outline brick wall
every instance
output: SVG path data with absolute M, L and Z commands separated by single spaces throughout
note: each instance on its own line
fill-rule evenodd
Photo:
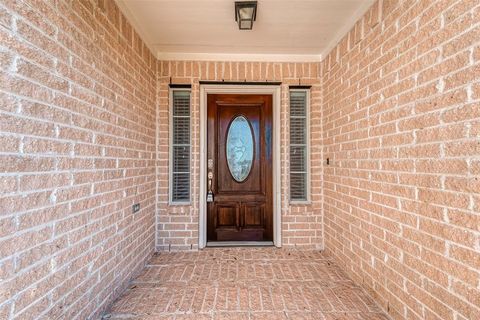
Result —
M 480 3 L 476 1 L 385 1 L 376 3 L 323 61 L 324 101 L 324 156 L 332 159 L 324 172 L 324 195 L 325 247 L 345 268 L 351 276 L 371 291 L 394 319 L 480 319 L 480 51 Z
M 155 116 L 156 60 L 112 1 L 69 1 L 5 0 L 0 2 L 0 267 L 0 319 L 18 318 L 71 319 L 96 318 L 126 285 L 128 279 L 137 273 L 154 250 L 155 206 Z M 131 205 L 137 202 L 141 204 L 141 211 L 132 216 Z
M 321 89 L 319 77 L 319 63 L 232 62 L 165 61 L 158 63 L 158 106 L 157 123 L 158 127 L 157 166 L 158 191 L 157 210 L 157 250 L 194 250 L 198 248 L 199 212 L 199 181 L 200 177 L 199 166 L 200 125 L 199 112 L 200 103 L 199 80 L 252 81 L 282 81 L 281 92 L 281 165 L 282 240 L 284 246 L 307 248 L 323 248 L 322 225 L 322 177 L 321 116 Z M 192 204 L 188 206 L 168 205 L 168 134 L 169 136 L 168 123 L 169 116 L 168 93 L 170 81 L 177 84 L 192 84 L 192 112 L 191 116 L 192 146 L 191 176 L 192 182 Z M 297 84 L 312 85 L 311 94 L 311 129 L 312 203 L 308 205 L 290 205 L 288 200 L 289 190 L 288 142 L 289 136 L 289 102 L 289 85 L 299 85 Z
M 479 193 L 480 159 L 480 8 L 478 1 L 378 1 L 320 64 L 312 63 L 157 61 L 112 1 L 45 0 L 5 1 L 0 2 L 0 318 L 95 318 L 116 297 L 156 248 L 160 250 L 189 250 L 198 248 L 199 141 L 199 80 L 282 81 L 281 108 L 282 235 L 284 247 L 323 248 L 323 243 L 354 279 L 367 287 L 395 319 L 445 319 L 460 320 L 480 318 L 480 197 Z M 168 82 L 192 84 L 192 203 L 189 207 L 168 205 Z M 311 114 L 312 205 L 290 205 L 288 201 L 288 84 L 312 84 Z M 140 201 L 142 209 L 133 216 L 130 206 Z M 330 158 L 330 166 L 322 160 Z

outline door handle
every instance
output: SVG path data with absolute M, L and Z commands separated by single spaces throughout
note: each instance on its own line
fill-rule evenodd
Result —
M 212 188 L 213 178 L 213 173 L 214 172 L 210 171 L 208 173 L 208 185 L 207 198 L 207 202 L 213 202 L 214 200 Z

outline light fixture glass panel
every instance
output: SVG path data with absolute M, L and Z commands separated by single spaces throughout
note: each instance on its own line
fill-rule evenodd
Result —
M 249 19 L 251 20 L 253 16 L 253 11 L 254 11 L 253 7 L 244 7 L 239 9 L 239 13 L 240 19 Z
M 250 20 L 240 20 L 239 28 L 242 29 L 252 29 L 252 24 L 254 23 Z

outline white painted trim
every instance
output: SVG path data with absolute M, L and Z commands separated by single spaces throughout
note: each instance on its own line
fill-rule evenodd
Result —
M 318 54 L 243 54 L 221 53 L 187 53 L 165 52 L 157 51 L 157 59 L 167 61 L 218 61 L 241 62 L 320 62 L 322 59 L 322 55 Z
M 281 109 L 281 90 L 280 86 L 261 86 L 257 85 L 253 86 L 245 85 L 200 85 L 200 184 L 199 207 L 199 248 L 204 248 L 207 244 L 207 240 L 206 187 L 207 182 L 206 178 L 207 158 L 207 94 L 271 94 L 273 107 L 273 160 L 273 244 L 278 247 L 282 246 L 281 231 L 281 138 L 280 123 Z
M 350 16 L 348 20 L 336 33 L 325 49 L 321 53 L 322 61 L 330 52 L 341 40 L 354 26 L 359 19 L 362 18 L 369 8 L 374 4 L 375 0 L 366 0 L 361 3 L 361 5 L 355 12 L 355 13 Z
M 207 247 L 239 247 L 258 246 L 272 246 L 275 244 L 271 241 L 212 241 L 214 242 L 211 241 L 207 242 Z

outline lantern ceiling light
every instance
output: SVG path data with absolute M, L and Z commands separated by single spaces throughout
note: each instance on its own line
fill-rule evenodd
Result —
M 237 22 L 240 30 L 251 30 L 253 27 L 253 23 L 256 19 L 257 1 L 235 1 L 235 19 Z

